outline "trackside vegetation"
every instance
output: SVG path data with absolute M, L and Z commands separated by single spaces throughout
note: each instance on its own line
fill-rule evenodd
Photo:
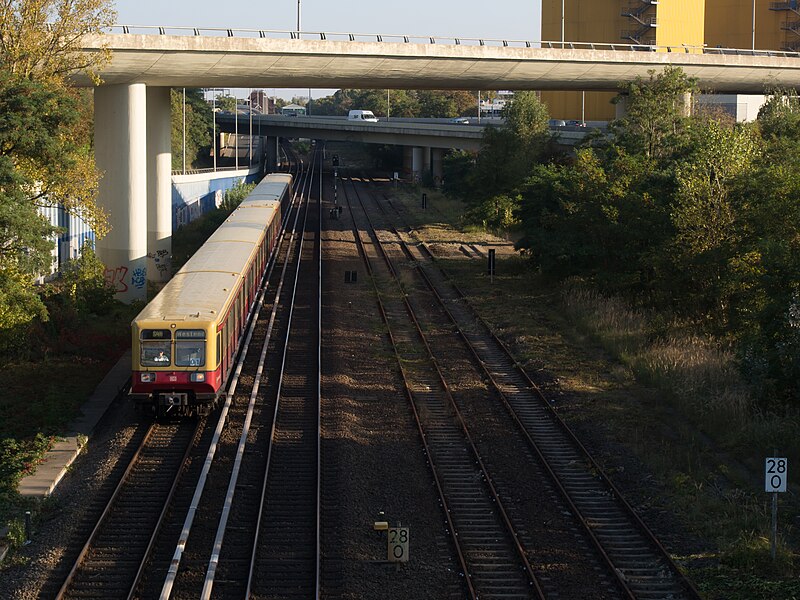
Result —
M 86 371 L 107 369 L 122 351 L 129 334 L 113 327 L 126 309 L 118 306 L 104 280 L 103 268 L 88 245 L 83 250 L 83 256 L 66 266 L 61 274 L 42 285 L 36 279 L 51 272 L 51 251 L 58 229 L 42 216 L 40 210 L 60 205 L 68 214 L 81 217 L 101 237 L 107 233 L 107 217 L 94 202 L 100 174 L 95 167 L 92 145 L 91 95 L 69 87 L 65 77 L 75 70 L 92 74 L 109 56 L 103 51 L 89 57 L 79 52 L 82 35 L 99 32 L 116 19 L 112 6 L 104 0 L 9 0 L 0 7 L 0 219 L 0 381 L 0 518 L 4 524 L 8 506 L 16 502 L 15 485 L 21 475 L 32 470 L 44 450 L 98 382 L 86 376 Z
M 480 154 L 453 152 L 445 159 L 445 194 L 465 201 L 462 226 L 486 228 L 514 240 L 528 268 L 517 272 L 521 297 L 541 298 L 524 287 L 556 294 L 558 310 L 580 334 L 601 345 L 641 383 L 661 391 L 653 412 L 679 416 L 669 424 L 675 445 L 664 455 L 639 428 L 648 414 L 633 412 L 617 433 L 666 479 L 672 508 L 716 548 L 696 558 L 693 574 L 710 598 L 798 598 L 796 555 L 798 544 L 793 522 L 798 510 L 789 494 L 781 497 L 783 521 L 777 562 L 769 559 L 769 513 L 763 488 L 763 459 L 775 452 L 799 465 L 800 351 L 800 153 L 800 101 L 795 91 L 774 89 L 755 123 L 736 123 L 728 115 L 689 104 L 697 85 L 678 68 L 668 68 L 625 86 L 617 101 L 626 103 L 625 117 L 611 123 L 607 132 L 591 134 L 573 154 L 561 153 L 542 130 L 544 117 L 533 94 L 516 94 L 502 131 L 487 131 Z M 485 306 L 502 323 L 501 308 L 508 299 Z M 599 409 L 595 416 L 600 424 L 615 418 Z M 527 312 L 524 303 L 507 309 Z

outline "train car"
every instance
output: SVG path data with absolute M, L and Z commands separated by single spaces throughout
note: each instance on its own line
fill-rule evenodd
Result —
M 272 174 L 264 178 L 132 322 L 132 375 L 130 395 L 140 411 L 157 416 L 167 414 L 206 415 L 216 404 L 226 385 L 258 288 L 280 233 L 281 217 L 292 198 L 292 175 Z

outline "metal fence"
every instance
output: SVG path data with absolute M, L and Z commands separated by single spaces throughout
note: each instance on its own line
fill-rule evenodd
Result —
M 799 52 L 769 50 L 724 48 L 702 46 L 682 45 L 661 46 L 646 44 L 603 43 L 556 41 L 539 41 L 469 38 L 450 36 L 431 36 L 396 34 L 371 34 L 332 32 L 291 31 L 275 30 L 177 26 L 115 25 L 105 30 L 109 33 L 193 36 L 274 39 L 368 42 L 380 42 L 430 45 L 430 44 L 501 47 L 583 50 L 634 51 L 711 54 L 724 54 L 754 56 L 800 57 Z

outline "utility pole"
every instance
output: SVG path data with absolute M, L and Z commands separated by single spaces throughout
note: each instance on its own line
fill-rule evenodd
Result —
M 182 172 L 185 176 L 186 172 L 186 90 L 185 86 L 183 89 L 182 101 L 183 107 L 183 114 L 182 119 L 183 123 L 182 128 Z
M 216 88 L 212 92 L 212 142 L 213 164 L 213 169 L 215 173 L 217 170 L 217 147 L 216 124 Z
M 301 0 L 297 0 L 297 25 L 298 39 L 301 29 Z
M 756 19 L 756 0 L 753 0 L 752 21 L 752 49 L 755 50 L 755 39 L 756 31 L 755 27 Z

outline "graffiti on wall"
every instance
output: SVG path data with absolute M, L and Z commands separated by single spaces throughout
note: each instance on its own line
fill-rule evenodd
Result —
M 168 251 L 164 249 L 160 249 L 153 253 L 148 253 L 147 257 L 152 260 L 160 280 L 162 280 L 169 274 L 170 264 L 170 256 Z
M 106 268 L 104 272 L 105 282 L 114 287 L 116 293 L 125 293 L 128 289 L 128 284 L 124 281 L 129 269 L 125 266 L 120 266 L 114 269 Z
M 106 268 L 104 272 L 105 281 L 109 284 L 114 287 L 116 293 L 124 293 L 128 291 L 129 287 L 126 280 L 129 270 L 127 266 L 122 265 L 115 268 Z M 146 268 L 137 267 L 131 272 L 130 279 L 130 286 L 139 290 L 143 289 L 146 283 Z

